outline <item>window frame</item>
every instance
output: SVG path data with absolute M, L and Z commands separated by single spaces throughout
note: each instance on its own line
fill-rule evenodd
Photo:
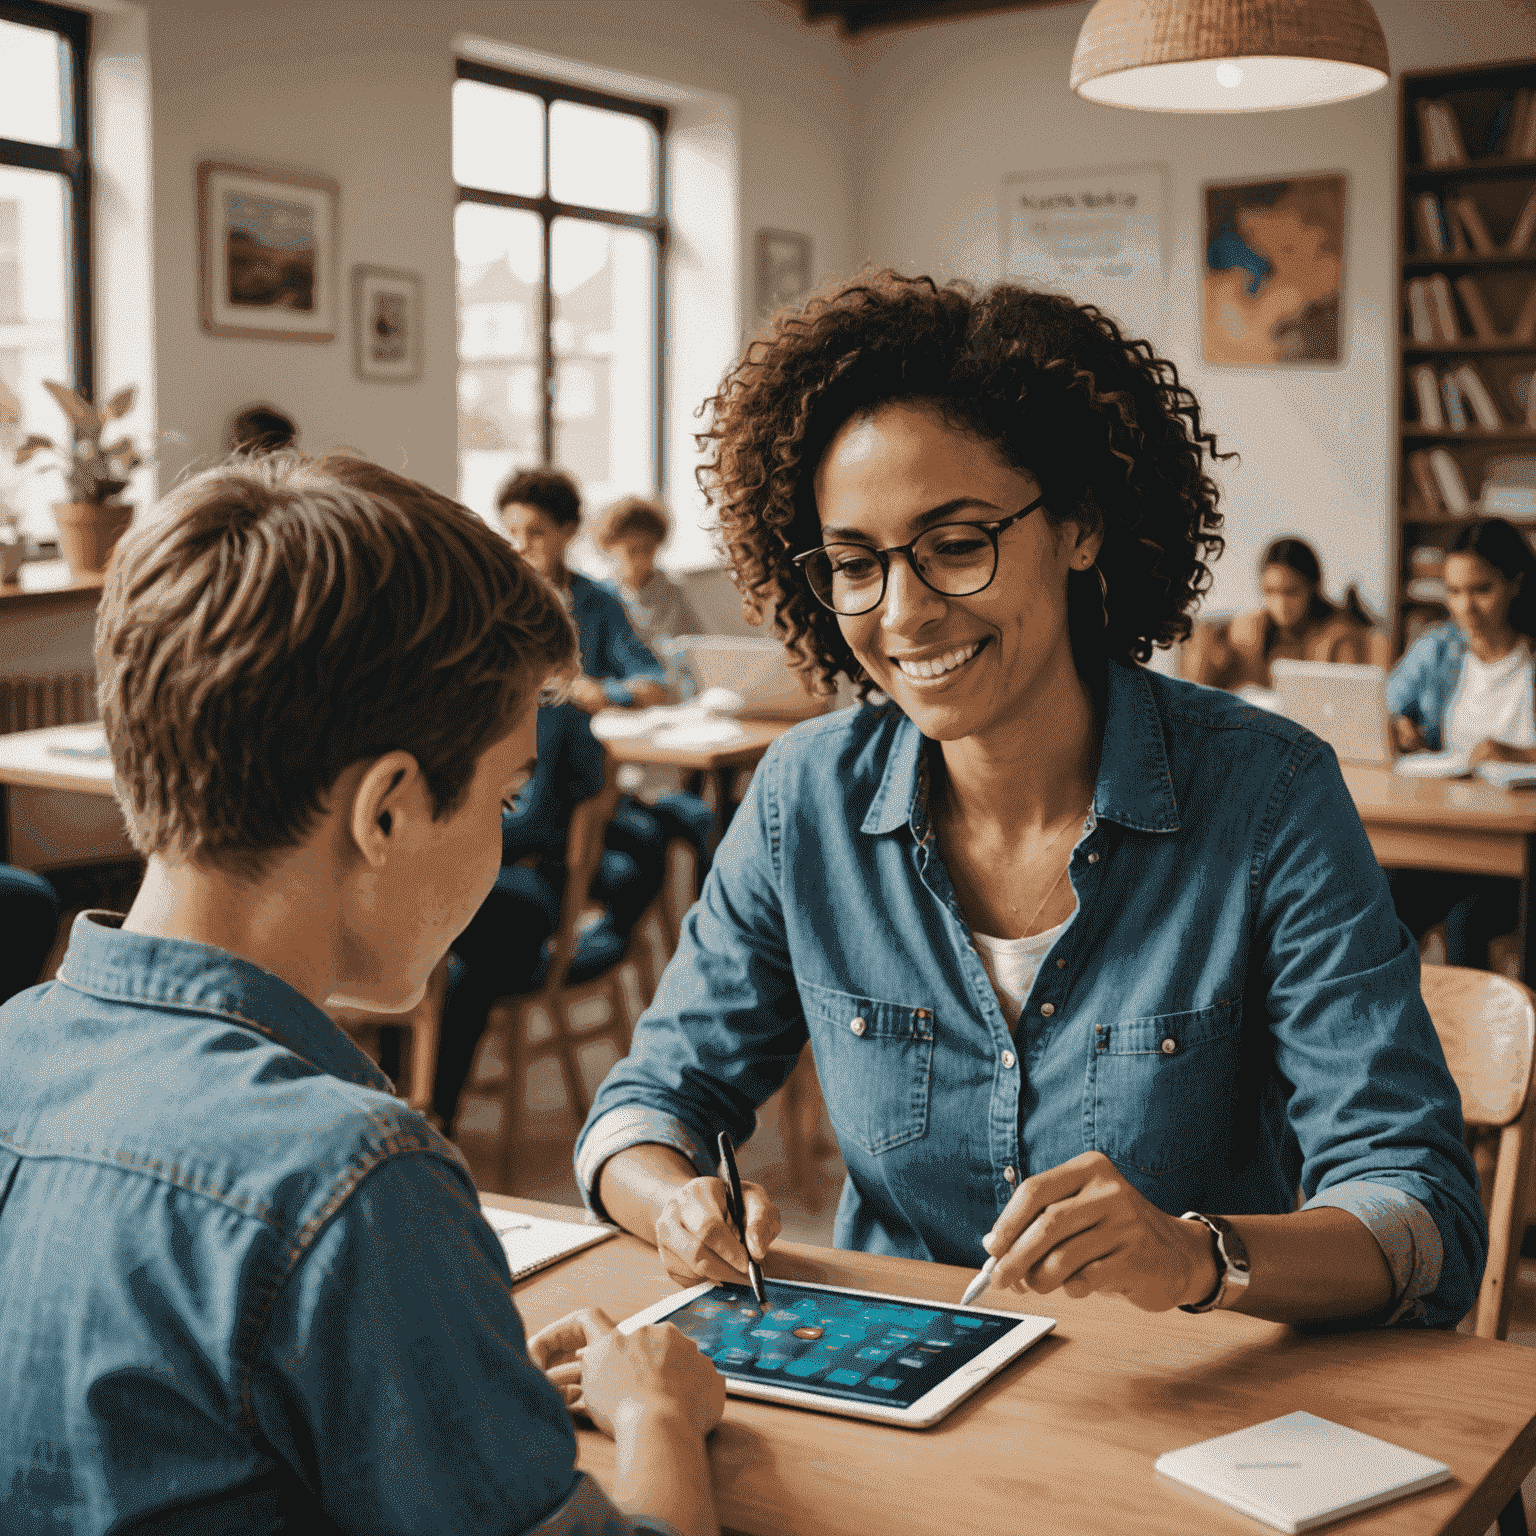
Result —
M 665 483 L 665 277 L 671 230 L 666 212 L 668 186 L 666 144 L 668 112 L 665 107 L 459 58 L 456 62 L 456 79 L 470 80 L 542 98 L 544 114 L 543 159 L 543 193 L 537 196 L 507 193 L 455 184 L 457 202 L 534 212 L 541 220 L 542 254 L 540 335 L 541 461 L 547 466 L 553 463 L 555 358 L 553 345 L 552 226 L 555 218 L 566 217 L 648 232 L 656 240 L 653 309 L 655 343 L 654 493 L 661 494 Z M 620 113 L 650 121 L 658 135 L 656 211 L 652 214 L 631 214 L 558 201 L 550 195 L 550 107 L 558 100 Z
M 69 237 L 67 244 L 73 267 L 68 284 L 69 308 L 66 326 L 70 383 L 88 400 L 94 400 L 93 286 L 91 230 L 91 178 L 87 79 L 92 29 L 92 15 L 39 0 L 0 0 L 0 20 L 57 33 L 70 43 L 68 68 L 61 71 L 62 106 L 69 144 L 61 148 L 0 137 L 0 165 L 60 175 L 68 183 Z

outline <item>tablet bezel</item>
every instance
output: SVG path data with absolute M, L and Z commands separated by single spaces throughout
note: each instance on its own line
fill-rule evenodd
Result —
M 1055 1327 L 1055 1318 L 797 1280 L 783 1280 L 781 1284 L 855 1299 L 894 1302 L 900 1305 L 1011 1319 L 1016 1326 L 909 1406 L 881 1405 L 819 1394 L 814 1387 L 790 1387 L 744 1380 L 722 1373 L 729 1394 L 911 1428 L 930 1427 Z M 643 1326 L 668 1320 L 671 1315 L 716 1288 L 720 1282 L 705 1281 L 643 1309 L 618 1325 L 619 1331 L 628 1334 Z

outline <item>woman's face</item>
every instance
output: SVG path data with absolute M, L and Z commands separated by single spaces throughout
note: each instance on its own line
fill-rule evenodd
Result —
M 920 581 L 905 558 L 893 555 L 884 599 L 869 614 L 837 618 L 843 635 L 877 687 L 890 696 L 926 736 L 945 742 L 975 736 L 1023 717 L 1064 678 L 1074 675 L 1067 629 L 1066 582 L 1069 568 L 1087 569 L 1098 551 L 1100 535 L 1081 537 L 1078 524 L 1048 525 L 1043 507 L 1000 534 L 997 572 L 990 586 L 972 596 L 952 597 L 933 591 Z M 998 522 L 1029 504 L 1040 492 L 1035 477 L 1008 464 L 995 447 L 953 429 L 924 407 L 908 403 L 887 405 L 843 425 L 816 470 L 815 487 L 823 540 L 866 543 L 878 548 L 905 544 L 937 522 Z
M 1510 607 L 1521 585 L 1521 577 L 1508 578 L 1486 560 L 1474 553 L 1452 553 L 1445 560 L 1444 577 L 1447 591 L 1446 602 L 1452 618 L 1468 635 L 1498 639 L 1507 635 Z
M 1273 563 L 1264 568 L 1261 578 L 1263 608 L 1277 627 L 1288 630 L 1297 627 L 1303 620 L 1309 608 L 1314 592 L 1312 585 L 1301 575 L 1287 566 Z

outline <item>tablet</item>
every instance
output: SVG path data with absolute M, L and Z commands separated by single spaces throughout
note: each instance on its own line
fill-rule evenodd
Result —
M 703 1283 L 651 1306 L 619 1325 L 622 1332 L 668 1320 L 687 1333 L 716 1365 L 732 1394 L 911 1427 L 930 1426 L 1054 1327 L 1054 1319 L 769 1278 L 767 1311 L 759 1309 L 749 1286 Z

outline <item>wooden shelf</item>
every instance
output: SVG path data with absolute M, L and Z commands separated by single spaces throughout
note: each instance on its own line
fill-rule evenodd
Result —
M 1435 271 L 1450 267 L 1462 267 L 1480 269 L 1504 267 L 1536 267 L 1536 250 L 1528 248 L 1520 252 L 1471 253 L 1428 255 L 1404 253 L 1401 259 L 1405 271 Z
M 1525 342 L 1505 338 L 1489 341 L 1467 338 L 1453 342 L 1421 342 L 1402 340 L 1402 349 L 1405 356 L 1419 355 L 1490 354 L 1513 353 L 1536 353 L 1536 340 Z
M 93 606 L 99 601 L 105 578 L 102 574 L 75 576 L 68 586 L 47 590 L 23 591 L 17 582 L 0 583 L 0 613 L 7 615 Z
M 1497 156 L 1473 158 L 1461 164 L 1435 167 L 1415 166 L 1408 169 L 1405 178 L 1408 187 L 1430 187 L 1447 180 L 1485 180 L 1536 176 L 1536 159 Z
M 1403 440 L 1420 439 L 1450 442 L 1514 442 L 1527 441 L 1536 442 L 1536 428 L 1524 426 L 1507 426 L 1495 429 L 1469 427 L 1461 430 L 1426 428 L 1418 424 L 1404 424 L 1400 430 Z
M 1444 514 L 1426 515 L 1416 515 L 1406 512 L 1400 514 L 1402 525 L 1406 527 L 1431 527 L 1464 526 L 1484 516 L 1498 515 L 1513 525 L 1536 527 L 1536 516 L 1514 516 L 1507 514 L 1493 514 L 1475 510 L 1463 515 Z

